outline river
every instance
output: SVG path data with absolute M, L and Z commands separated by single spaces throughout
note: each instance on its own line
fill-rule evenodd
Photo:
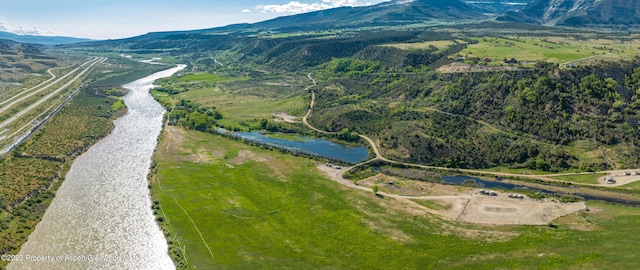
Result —
M 115 121 L 115 128 L 111 134 L 96 144 L 74 161 L 55 197 L 42 219 L 21 249 L 18 257 L 22 262 L 12 262 L 7 269 L 176 269 L 167 253 L 167 244 L 162 232 L 156 223 L 152 212 L 147 180 L 152 156 L 157 143 L 157 138 L 161 131 L 164 109 L 148 93 L 156 79 L 168 77 L 186 66 L 178 66 L 125 85 L 129 92 L 123 99 L 128 108 L 127 114 Z

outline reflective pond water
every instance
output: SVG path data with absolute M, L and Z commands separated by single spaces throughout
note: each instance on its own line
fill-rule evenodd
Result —
M 473 182 L 477 187 L 490 189 L 497 188 L 511 190 L 518 192 L 518 190 L 526 190 L 550 194 L 577 196 L 581 197 L 587 200 L 594 200 L 630 205 L 640 205 L 640 202 L 636 200 L 627 200 L 611 196 L 599 196 L 582 192 L 581 192 L 575 187 L 564 187 L 565 192 L 560 192 L 549 189 L 545 189 L 544 187 L 536 187 L 536 188 L 499 181 L 490 181 L 468 176 L 460 176 L 443 176 L 441 179 L 442 183 L 449 184 L 461 185 L 468 181 Z
M 259 132 L 234 132 L 230 134 L 255 142 L 285 148 L 289 150 L 304 152 L 309 154 L 316 155 L 333 159 L 346 161 L 352 163 L 356 163 L 364 161 L 368 159 L 368 153 L 366 148 L 361 146 L 359 147 L 346 146 L 323 139 L 296 136 L 296 140 L 293 140 L 281 138 L 274 138 Z M 219 129 L 218 132 L 226 132 L 225 130 Z

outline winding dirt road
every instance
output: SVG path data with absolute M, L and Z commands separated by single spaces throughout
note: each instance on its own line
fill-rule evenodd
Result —
M 441 170 L 475 174 L 488 175 L 499 177 L 512 178 L 522 178 L 538 180 L 550 182 L 563 183 L 570 183 L 573 185 L 598 186 L 612 186 L 603 183 L 599 184 L 578 183 L 560 180 L 552 178 L 550 177 L 559 176 L 579 175 L 590 174 L 603 173 L 611 175 L 620 171 L 583 172 L 575 173 L 566 173 L 542 175 L 520 174 L 478 170 L 453 168 L 433 166 L 400 162 L 389 159 L 383 156 L 376 142 L 366 135 L 358 134 L 358 136 L 368 142 L 372 149 L 375 155 L 375 158 L 348 168 L 342 171 L 342 173 L 346 172 L 347 170 L 367 164 L 375 160 L 380 160 L 389 163 L 403 165 L 409 167 L 419 168 L 433 170 Z M 311 90 L 312 96 L 309 109 L 303 118 L 303 123 L 309 128 L 317 132 L 325 134 L 337 134 L 337 132 L 330 132 L 318 129 L 308 122 L 308 117 L 310 117 L 313 112 L 314 107 L 316 103 L 316 95 L 312 88 L 318 85 L 316 81 L 312 76 L 310 72 L 307 76 L 313 83 L 313 85 L 306 88 L 305 90 Z M 630 171 L 640 171 L 640 169 L 631 169 Z M 636 181 L 640 181 L 640 177 L 638 177 Z M 354 185 L 353 187 L 359 187 Z

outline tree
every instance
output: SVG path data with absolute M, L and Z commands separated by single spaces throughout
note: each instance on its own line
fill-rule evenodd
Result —
M 261 119 L 260 121 L 260 125 L 261 129 L 267 129 L 267 127 L 269 123 L 270 122 L 266 119 Z
M 379 190 L 379 186 L 378 185 L 374 185 L 372 188 L 372 189 L 375 195 L 376 194 L 377 194 Z

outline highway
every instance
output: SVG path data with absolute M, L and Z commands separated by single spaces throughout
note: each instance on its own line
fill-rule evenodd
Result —
M 53 77 L 46 81 L 38 85 L 20 93 L 6 100 L 7 101 L 0 102 L 0 105 L 3 105 L 9 102 L 11 102 L 10 104 L 6 105 L 0 109 L 0 113 L 4 112 L 13 106 L 27 99 L 48 89 L 66 78 L 70 76 L 79 70 L 83 67 L 85 67 L 93 62 L 96 62 L 100 60 L 100 58 L 95 58 L 88 61 L 83 64 L 79 67 L 71 71 L 53 82 L 50 82 L 56 78 L 55 74 L 52 73 L 52 69 L 48 70 L 48 71 Z M 37 92 L 32 90 L 40 88 Z M 22 96 L 23 93 L 28 93 L 28 94 Z M 42 85 L 49 83 L 48 85 L 44 86 Z M 34 92 L 29 93 L 30 91 Z
M 70 81 L 66 83 L 62 86 L 42 98 L 21 111 L 17 113 L 0 124 L 0 129 L 2 129 L 15 121 L 39 106 L 43 103 L 47 101 L 74 83 L 83 76 L 97 64 L 105 61 L 107 58 L 98 58 L 91 60 L 81 66 L 85 68 L 79 73 Z M 24 97 L 13 102 L 18 102 L 28 97 Z M 0 112 L 0 113 L 6 110 L 4 107 Z M 75 72 L 75 70 L 66 75 L 66 76 Z M 37 91 L 38 92 L 42 91 L 47 88 L 42 89 Z M 12 107 L 10 105 L 6 107 Z M 33 93 L 29 95 L 36 94 Z M 85 65 L 89 63 L 89 65 Z

